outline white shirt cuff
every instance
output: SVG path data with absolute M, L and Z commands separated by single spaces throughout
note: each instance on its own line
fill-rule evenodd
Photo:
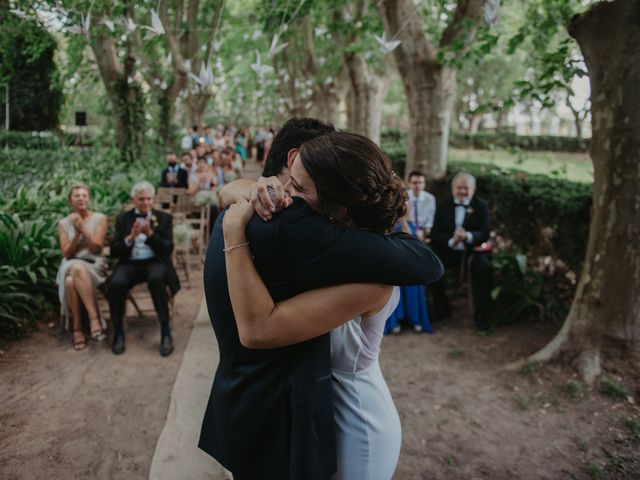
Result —
M 473 234 L 469 232 L 466 232 L 466 243 L 468 244 L 472 244 L 473 242 Z
M 453 239 L 452 237 L 450 240 L 449 238 L 448 245 L 449 247 L 454 250 L 464 250 L 464 246 L 462 243 L 458 243 L 455 245 L 454 246 Z
M 128 237 L 125 237 L 124 241 L 126 246 L 129 247 L 131 247 L 133 243 L 130 241 Z

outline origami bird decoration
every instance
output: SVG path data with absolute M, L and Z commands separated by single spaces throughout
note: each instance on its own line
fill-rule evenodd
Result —
M 256 62 L 250 65 L 261 81 L 264 80 L 264 75 L 273 71 L 275 69 L 271 66 L 262 64 L 260 54 L 258 50 L 255 50 L 256 56 Z
M 149 30 L 150 34 L 145 38 L 150 38 L 161 35 L 165 34 L 165 30 L 158 14 L 155 10 L 151 9 L 151 26 L 145 26 L 141 27 Z
M 382 36 L 374 35 L 376 40 L 379 44 L 383 53 L 383 54 L 387 54 L 392 51 L 396 48 L 401 44 L 401 40 L 394 40 L 392 39 L 388 41 L 385 38 L 386 34 L 384 32 Z
M 279 33 L 276 33 L 273 38 L 271 44 L 268 54 L 268 57 L 271 59 L 277 54 L 283 50 L 288 44 L 289 43 L 285 43 L 278 45 L 279 39 Z

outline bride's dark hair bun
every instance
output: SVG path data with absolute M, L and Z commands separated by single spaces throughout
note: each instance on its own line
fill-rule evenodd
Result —
M 374 142 L 364 136 L 351 133 L 336 132 L 321 136 L 303 144 L 300 150 L 300 158 L 305 169 L 316 185 L 321 213 L 328 218 L 333 218 L 349 226 L 366 229 L 382 233 L 391 230 L 404 213 L 407 194 L 402 182 L 394 173 L 389 158 Z

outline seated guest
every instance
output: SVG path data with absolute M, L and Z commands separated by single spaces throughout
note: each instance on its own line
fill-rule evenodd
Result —
M 235 150 L 240 157 L 244 163 L 247 159 L 247 148 L 248 140 L 243 130 L 239 130 L 235 136 Z
M 105 336 L 103 332 L 95 299 L 95 290 L 105 279 L 105 263 L 102 251 L 107 231 L 107 221 L 105 215 L 89 210 L 89 188 L 82 184 L 74 184 L 70 189 L 68 197 L 73 213 L 61 220 L 58 225 L 58 232 L 63 259 L 57 274 L 56 282 L 59 287 L 59 294 L 63 315 L 68 318 L 70 310 L 72 322 L 73 344 L 76 351 L 86 348 L 86 341 L 82 327 L 81 316 L 81 304 L 85 308 L 89 321 L 91 338 L 101 342 Z
M 188 127 L 186 135 L 183 136 L 181 140 L 181 148 L 183 151 L 187 151 L 192 149 L 194 144 L 193 140 L 194 134 L 193 129 L 189 128 Z
M 222 151 L 221 160 L 221 167 L 223 175 L 224 184 L 231 182 L 242 176 L 241 162 L 236 159 L 235 151 L 228 147 Z
M 186 151 L 181 154 L 181 160 L 180 167 L 188 172 L 189 178 L 194 175 L 196 171 L 196 167 L 195 162 L 193 156 L 190 151 Z
M 199 159 L 197 163 L 196 175 L 191 178 L 189 182 L 189 194 L 193 195 L 199 191 L 211 191 L 215 190 L 218 183 L 218 178 L 205 159 Z
M 205 144 L 209 146 L 213 145 L 213 138 L 211 129 L 209 126 L 205 126 L 204 131 L 204 136 Z
M 109 283 L 108 291 L 110 312 L 114 327 L 114 336 L 112 350 L 114 354 L 122 354 L 125 349 L 125 334 L 123 324 L 127 295 L 130 289 L 138 283 L 147 283 L 161 327 L 161 337 L 160 354 L 167 357 L 173 350 L 173 346 L 169 322 L 169 292 L 173 297 L 180 288 L 179 281 L 171 260 L 173 244 L 172 216 L 163 212 L 152 209 L 156 189 L 148 182 L 143 181 L 135 184 L 131 191 L 131 198 L 135 208 L 120 214 L 116 220 L 116 228 L 111 247 L 111 255 L 119 259 Z
M 171 153 L 166 155 L 167 167 L 162 171 L 161 182 L 161 187 L 186 188 L 188 187 L 189 173 L 177 164 L 177 159 L 176 155 Z
M 433 227 L 431 233 L 432 245 L 446 268 L 460 268 L 465 251 L 472 255 L 470 269 L 472 294 L 475 307 L 474 318 L 477 328 L 484 331 L 489 328 L 488 314 L 491 305 L 492 269 L 490 253 L 474 251 L 474 248 L 489 240 L 491 227 L 487 202 L 474 196 L 476 182 L 474 177 L 467 173 L 459 173 L 452 179 L 452 195 L 438 202 Z M 442 318 L 451 314 L 451 310 L 442 279 L 432 285 L 435 312 L 433 318 Z
M 400 333 L 401 329 L 401 322 L 405 321 L 417 332 L 427 332 L 432 333 L 432 328 L 429 322 L 425 297 L 425 287 L 421 285 L 416 285 L 412 286 L 400 286 L 400 300 L 396 308 L 386 321 L 384 330 L 384 334 L 390 333 Z M 396 227 L 396 232 L 403 232 L 417 237 L 417 230 L 414 224 L 411 220 L 411 211 L 408 204 L 404 216 L 400 218 Z
M 423 239 L 427 238 L 432 227 L 436 210 L 436 201 L 434 196 L 425 190 L 425 178 L 424 174 L 418 171 L 413 171 L 408 175 L 409 187 L 408 194 L 409 200 L 410 218 L 416 229 L 418 238 Z

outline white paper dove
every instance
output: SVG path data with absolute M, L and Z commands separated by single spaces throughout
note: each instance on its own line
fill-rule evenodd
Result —
M 147 38 L 152 38 L 153 36 L 157 36 L 165 34 L 165 31 L 159 16 L 157 12 L 152 9 L 151 12 L 151 26 L 143 26 L 140 28 L 148 29 L 150 32 L 150 36 Z
M 80 14 L 81 20 L 81 26 L 75 25 L 71 26 L 67 28 L 68 31 L 74 33 L 82 33 L 88 36 L 89 34 L 89 30 L 91 22 L 91 10 L 92 5 L 88 9 L 86 16 Z
M 271 59 L 277 54 L 283 50 L 288 44 L 289 43 L 285 43 L 278 45 L 279 38 L 279 34 L 277 33 L 276 33 L 273 38 L 271 44 L 268 54 L 268 57 Z
M 126 17 L 124 23 L 127 33 L 130 33 L 136 30 L 137 26 L 137 25 L 130 17 Z
M 498 18 L 499 14 L 500 4 L 500 0 L 489 0 L 484 3 L 483 7 L 484 15 L 485 22 L 490 25 L 497 23 Z
M 8 11 L 23 19 L 27 18 L 27 13 L 19 9 L 11 9 Z
M 262 64 L 260 54 L 258 50 L 255 50 L 256 56 L 256 62 L 250 65 L 261 81 L 264 79 L 264 75 L 273 71 L 275 69 L 271 66 Z
M 382 37 L 375 35 L 374 36 L 376 40 L 379 44 L 383 53 L 386 54 L 392 51 L 396 48 L 401 44 L 401 40 L 392 40 L 394 39 L 388 41 L 385 39 L 386 35 L 384 32 Z
M 198 78 L 193 73 L 189 73 L 189 77 L 193 79 L 200 87 L 205 88 L 211 86 L 214 82 L 214 76 L 212 72 L 210 64 L 205 66 L 205 62 L 202 62 Z
M 104 18 L 103 23 L 107 28 L 109 31 L 114 32 L 115 28 L 115 26 L 113 20 L 109 19 L 105 19 Z
M 326 34 L 328 30 L 327 29 L 325 26 L 320 26 L 315 28 L 314 29 L 315 35 L 316 37 L 320 37 Z

